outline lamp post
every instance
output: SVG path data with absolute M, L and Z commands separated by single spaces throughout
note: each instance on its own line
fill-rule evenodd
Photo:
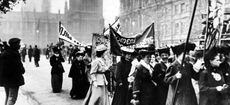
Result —
M 40 42 L 39 33 L 39 29 L 36 30 L 37 42 L 37 46 L 40 46 Z

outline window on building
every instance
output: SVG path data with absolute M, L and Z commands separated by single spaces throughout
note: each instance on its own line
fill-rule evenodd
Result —
M 186 12 L 186 8 L 185 3 L 182 3 L 181 6 L 181 13 L 185 13 Z
M 178 4 L 174 6 L 174 14 L 179 14 L 179 5 Z
M 183 22 L 181 22 L 181 27 L 180 32 L 181 34 L 185 33 L 185 23 Z
M 175 23 L 174 32 L 175 34 L 179 34 L 180 29 L 179 28 L 179 23 Z

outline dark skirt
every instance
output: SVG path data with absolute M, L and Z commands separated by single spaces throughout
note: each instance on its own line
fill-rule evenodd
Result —
M 56 93 L 61 92 L 63 80 L 63 74 L 52 74 L 51 77 L 51 83 L 53 92 Z
M 80 80 L 79 80 L 76 78 L 72 78 L 72 88 L 70 92 L 70 96 L 75 99 L 81 99 L 85 98 L 86 95 L 88 91 L 89 85 L 88 81 Z
M 125 85 L 119 86 L 117 86 L 115 92 L 114 97 L 112 101 L 112 105 L 130 105 L 131 96 L 130 96 L 129 92 L 130 92 L 128 88 L 128 86 L 126 83 Z

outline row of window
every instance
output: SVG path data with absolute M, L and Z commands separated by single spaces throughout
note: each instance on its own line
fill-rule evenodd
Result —
M 171 24 L 165 24 L 161 25 L 161 30 L 160 31 L 162 36 L 165 37 L 171 36 L 172 34 L 175 35 L 179 35 L 184 34 L 188 31 L 186 31 L 188 28 L 188 24 L 185 22 L 177 22 L 172 24 L 174 25 L 172 27 Z

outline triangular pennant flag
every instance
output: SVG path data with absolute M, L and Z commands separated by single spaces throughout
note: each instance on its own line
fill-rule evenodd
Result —
M 151 25 L 146 28 L 142 34 L 136 37 L 136 44 L 140 44 L 144 39 L 151 37 L 154 39 L 155 33 L 154 27 L 154 23 L 151 24 Z M 154 41 L 153 39 L 153 43 L 154 45 Z
M 121 53 L 120 46 L 115 36 L 114 35 L 115 31 L 110 25 L 109 29 L 110 27 L 110 47 L 111 45 L 110 49 L 112 54 L 119 56 L 121 56 Z

